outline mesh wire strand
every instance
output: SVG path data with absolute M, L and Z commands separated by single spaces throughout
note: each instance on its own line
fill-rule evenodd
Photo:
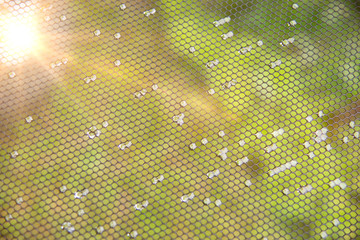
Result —
M 360 213 L 359 140 L 360 124 L 359 71 L 360 67 L 359 2 L 348 0 L 314 1 L 201 0 L 197 1 L 164 0 L 158 1 L 122 0 L 82 1 L 76 0 L 48 1 L 0 0 L 0 134 L 1 138 L 0 157 L 0 239 L 268 239 L 360 239 Z M 17 28 L 10 21 L 19 22 L 26 28 Z M 8 40 L 13 31 L 19 31 L 14 39 Z M 31 39 L 28 34 L 35 35 L 31 46 Z

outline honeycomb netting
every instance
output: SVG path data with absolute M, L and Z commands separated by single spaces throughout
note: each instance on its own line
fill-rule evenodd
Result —
M 0 0 L 0 189 L 0 239 L 242 239 L 283 240 L 318 239 L 360 239 L 360 178 L 359 174 L 360 96 L 360 2 L 355 0 L 137 0 Z

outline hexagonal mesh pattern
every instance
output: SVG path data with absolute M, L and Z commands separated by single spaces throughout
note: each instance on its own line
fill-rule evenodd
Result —
M 86 1 L 74 0 L 0 0 L 0 100 L 0 166 L 1 170 L 0 227 L 2 239 L 291 239 L 360 239 L 360 178 L 359 174 L 360 92 L 359 88 L 360 52 L 360 6 L 357 0 L 264 0 L 90 0 Z

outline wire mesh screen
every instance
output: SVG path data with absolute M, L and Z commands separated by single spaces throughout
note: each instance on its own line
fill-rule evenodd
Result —
M 360 108 L 359 71 L 360 67 L 359 2 L 355 0 L 264 0 L 100 0 L 54 0 L 50 1 L 0 0 L 0 84 L 1 170 L 0 227 L 2 239 L 260 239 L 360 239 L 360 194 L 359 158 Z

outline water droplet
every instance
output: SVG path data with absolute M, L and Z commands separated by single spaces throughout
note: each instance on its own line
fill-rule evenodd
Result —
M 252 184 L 251 180 L 246 180 L 245 183 L 245 185 L 249 187 L 249 186 L 253 185 Z
M 114 63 L 115 67 L 116 65 L 117 67 L 121 65 L 121 61 L 119 60 L 115 60 Z
M 151 9 L 147 11 L 144 12 L 144 14 L 146 17 L 150 17 L 148 16 L 152 15 L 156 13 L 156 9 L 152 8 L 154 9 Z
M 260 41 L 257 41 L 256 45 L 257 43 L 257 46 L 261 47 L 263 45 L 263 41 L 259 40 Z
M 9 221 L 14 218 L 13 217 L 11 214 L 7 214 L 9 215 L 5 216 L 5 220 L 8 221 Z
M 350 127 L 353 128 L 355 127 L 355 122 L 353 121 L 352 120 L 349 124 Z
M 215 201 L 215 205 L 219 207 L 220 205 L 221 207 L 222 203 L 220 199 L 218 199 Z
M 61 227 L 61 229 L 65 229 L 66 230 L 70 233 L 71 233 L 75 231 L 75 229 L 71 224 L 70 222 L 64 222 Z
M 104 227 L 103 226 L 99 226 L 97 229 L 97 233 L 100 234 L 104 232 Z
M 242 147 L 246 144 L 245 140 L 241 140 L 238 142 L 241 147 Z
M 349 141 L 348 137 L 344 137 L 343 140 L 344 143 L 348 143 Z
M 89 192 L 89 189 L 84 189 L 82 193 L 82 196 L 86 196 Z
M 310 159 L 314 158 L 315 156 L 316 155 L 312 152 L 311 151 L 308 155 Z
M 104 128 L 108 127 L 109 123 L 106 121 L 105 120 L 102 124 L 102 125 Z
M 205 138 L 204 137 L 201 141 L 202 144 L 205 145 L 208 143 L 208 140 Z
M 60 187 L 60 192 L 64 193 L 67 189 L 67 187 L 65 185 Z
M 14 78 L 16 75 L 16 73 L 14 72 L 10 72 L 9 75 L 10 78 Z
M 215 27 L 220 27 L 218 26 L 222 25 L 226 23 L 228 23 L 232 20 L 231 19 L 230 17 L 226 17 L 217 21 L 214 21 L 213 24 Z
M 15 158 L 19 155 L 17 151 L 15 151 L 11 153 L 11 157 L 14 158 Z
M 65 15 L 62 15 L 60 18 L 61 21 L 65 21 L 67 19 Z
M 110 227 L 115 228 L 117 225 L 116 221 L 111 221 L 110 223 Z
M 115 39 L 120 39 L 121 38 L 121 34 L 119 33 L 115 33 L 114 36 Z
M 215 94 L 215 90 L 213 89 L 211 89 L 207 92 L 211 95 Z
M 219 64 L 219 60 L 215 59 L 214 61 L 211 61 L 206 64 L 206 66 L 210 69 L 211 69 L 218 65 Z
M 20 197 L 16 199 L 16 203 L 19 204 L 23 203 L 23 199 L 24 198 Z
M 126 9 L 126 5 L 123 3 L 124 4 L 120 4 L 119 8 L 122 10 L 125 10 Z
M 187 102 L 185 101 L 181 101 L 180 105 L 184 107 L 187 106 Z
M 294 3 L 292 6 L 293 9 L 296 9 L 300 6 L 298 4 Z
M 323 111 L 319 111 L 318 114 L 319 117 L 323 117 L 324 115 Z
M 99 36 L 101 33 L 101 31 L 97 29 L 97 30 L 94 31 L 94 34 L 95 36 Z

